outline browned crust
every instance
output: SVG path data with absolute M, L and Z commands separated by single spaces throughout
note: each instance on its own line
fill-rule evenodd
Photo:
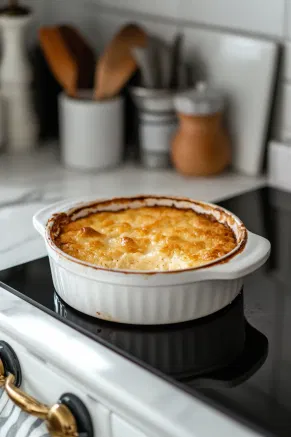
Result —
M 52 221 L 53 222 L 48 238 L 51 248 L 55 250 L 55 246 L 61 251 L 63 256 L 71 260 L 72 257 L 60 249 L 55 243 L 56 239 L 59 235 L 61 227 L 66 224 L 72 221 L 71 216 L 80 212 L 84 209 L 88 208 L 92 209 L 97 206 L 106 207 L 116 203 L 121 204 L 128 204 L 129 202 L 144 201 L 149 199 L 166 200 L 173 200 L 173 204 L 166 206 L 176 208 L 175 201 L 183 201 L 203 207 L 205 210 L 209 210 L 209 214 L 195 212 L 198 214 L 204 215 L 215 221 L 218 220 L 213 215 L 213 211 L 216 211 L 223 215 L 227 215 L 229 221 L 234 224 L 235 220 L 232 213 L 217 206 L 208 205 L 207 203 L 197 201 L 186 197 L 154 195 L 138 195 L 140 196 L 126 197 L 117 197 L 102 201 L 90 202 L 75 208 L 70 209 L 69 214 L 63 212 L 55 214 L 48 220 L 47 225 L 48 227 Z M 91 268 L 97 270 L 127 274 L 140 274 L 148 276 L 159 274 L 175 274 L 194 271 L 212 267 L 220 264 L 224 264 L 230 261 L 236 256 L 244 250 L 247 242 L 247 230 L 243 224 L 239 225 L 239 226 L 242 237 L 236 248 L 222 259 L 218 259 L 207 264 L 191 268 L 178 270 L 158 271 L 149 272 L 145 271 L 127 271 L 119 269 L 112 269 L 90 264 L 73 257 L 73 261 L 77 263 Z M 186 210 L 192 208 L 180 208 Z M 87 216 L 94 214 L 89 212 Z M 131 209 L 130 206 L 127 208 L 122 209 Z M 150 207 L 158 206 L 157 204 Z

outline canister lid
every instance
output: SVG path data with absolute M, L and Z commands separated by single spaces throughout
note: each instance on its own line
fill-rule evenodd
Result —
M 223 97 L 221 93 L 217 90 L 208 86 L 207 82 L 199 82 L 194 89 L 190 90 L 184 91 L 176 95 L 174 99 L 174 104 L 175 108 L 178 113 L 182 113 L 190 115 L 204 115 L 211 114 L 222 111 L 224 104 Z

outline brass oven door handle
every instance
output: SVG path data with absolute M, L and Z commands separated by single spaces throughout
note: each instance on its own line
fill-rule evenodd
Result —
M 64 394 L 57 403 L 50 407 L 38 401 L 29 395 L 22 391 L 19 387 L 21 379 L 21 371 L 19 362 L 15 353 L 11 347 L 6 343 L 0 340 L 0 387 L 4 387 L 6 392 L 9 397 L 20 409 L 28 414 L 44 420 L 51 437 L 93 437 L 93 428 L 91 419 L 87 409 L 80 399 L 71 394 Z M 11 372 L 11 367 L 17 370 L 17 379 Z
M 46 420 L 49 412 L 49 408 L 45 405 L 39 402 L 32 397 L 23 392 L 14 385 L 15 377 L 10 373 L 5 379 L 4 385 L 6 392 L 11 400 L 23 411 L 29 414 L 39 418 L 43 420 Z
M 7 394 L 12 401 L 23 411 L 45 421 L 48 430 L 52 437 L 78 437 L 79 435 L 75 418 L 68 408 L 62 404 L 54 404 L 51 408 L 46 405 L 39 402 L 35 399 L 17 388 L 14 384 L 15 379 L 13 375 L 9 374 L 5 380 L 4 386 Z

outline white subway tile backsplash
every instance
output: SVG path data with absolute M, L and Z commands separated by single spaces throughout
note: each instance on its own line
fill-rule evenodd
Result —
M 271 141 L 268 148 L 268 172 L 269 180 L 273 186 L 284 187 L 285 190 L 291 187 L 291 174 L 290 170 L 291 164 L 291 148 L 290 144 L 281 143 L 277 141 Z
M 232 29 L 236 32 L 264 34 L 272 37 L 289 39 L 284 44 L 283 62 L 280 80 L 291 81 L 291 0 L 148 0 L 144 1 L 138 0 L 24 0 L 35 12 L 35 21 L 29 32 L 29 44 L 36 39 L 38 25 L 49 25 L 66 22 L 74 24 L 79 27 L 99 53 L 121 26 L 130 21 L 137 21 L 151 33 L 161 37 L 167 41 L 171 41 L 175 32 L 185 29 L 186 35 L 188 57 L 195 60 L 194 79 L 203 77 L 206 70 L 206 64 L 220 63 L 215 53 L 211 54 L 215 61 L 207 63 L 203 58 L 203 51 L 208 51 L 205 40 L 199 48 L 199 32 L 203 32 L 204 27 L 209 30 L 212 26 Z M 286 84 L 281 89 L 277 104 L 277 109 L 275 113 L 274 136 L 281 139 L 291 135 L 291 123 L 289 119 L 291 112 L 291 96 L 290 85 Z M 237 77 L 233 79 L 234 86 L 241 80 Z M 203 25 L 197 28 L 196 24 Z M 0 0 L 0 4 L 6 1 Z
M 180 0 L 177 18 L 184 19 L 188 21 L 203 23 L 209 25 L 223 26 L 229 28 L 275 36 L 282 36 L 284 32 L 284 20 L 285 0 Z
M 91 0 L 106 6 L 116 7 L 139 13 L 145 13 L 157 16 L 169 18 L 177 20 L 184 20 L 208 25 L 217 26 L 274 36 L 283 36 L 284 28 L 285 0 L 181 0 L 149 0 L 145 1 L 131 0 Z
M 136 22 L 142 26 L 147 32 L 162 38 L 166 41 L 171 41 L 176 30 L 176 26 L 172 24 L 162 23 L 143 16 L 139 18 L 131 14 L 119 14 L 115 11 L 105 11 L 96 7 L 91 5 L 92 10 L 86 8 L 86 18 L 83 18 L 83 24 L 82 29 L 90 32 L 90 39 L 94 44 L 95 48 L 99 51 L 101 51 L 112 37 L 118 32 L 123 25 L 130 22 Z
M 37 37 L 37 35 L 38 29 L 40 25 L 45 25 L 46 23 L 46 19 L 48 7 L 47 2 L 46 4 L 44 0 L 27 0 L 25 3 L 26 6 L 30 8 L 33 14 L 33 19 L 28 29 L 27 41 L 29 46 L 33 45 Z
M 98 14 L 95 7 L 95 14 L 93 15 L 94 10 L 93 9 L 91 16 L 88 10 L 86 12 L 86 26 L 88 30 L 88 22 L 91 22 L 90 38 L 94 43 L 94 47 L 99 51 L 101 51 L 114 35 L 123 25 L 129 21 L 128 17 L 115 14 L 98 10 Z
M 131 11 L 156 15 L 164 17 L 177 18 L 178 14 L 178 8 L 180 5 L 180 0 L 148 0 L 144 1 L 138 0 L 98 0 L 100 4 L 106 6 L 110 6 L 127 9 Z
M 173 37 L 177 30 L 176 26 L 172 24 L 161 23 L 147 19 L 140 19 L 139 22 L 149 34 L 151 34 L 155 35 L 168 42 L 172 41 Z
M 101 20 L 98 20 L 99 15 L 97 6 L 94 2 L 83 0 L 85 1 L 75 0 L 52 0 L 41 0 L 45 3 L 47 10 L 47 25 L 52 25 L 66 23 L 72 24 L 80 28 L 82 32 L 89 41 L 93 47 L 103 47 L 101 40 L 100 42 L 101 33 L 99 29 L 102 25 Z M 110 22 L 108 24 L 110 27 Z
M 85 14 L 87 16 L 87 8 L 89 4 L 85 2 L 85 6 L 82 1 L 76 0 L 50 0 L 51 6 L 51 18 L 53 23 L 57 23 L 68 22 L 78 25 L 82 26 Z
M 282 70 L 282 78 L 288 81 L 291 81 L 291 42 L 286 42 L 284 45 L 283 51 Z
M 275 105 L 276 110 L 275 111 L 275 118 L 273 136 L 275 138 L 283 141 L 290 137 L 291 127 L 291 85 L 285 83 L 281 83 L 279 87 Z
M 222 91 L 226 99 L 227 106 L 228 124 L 231 129 L 231 135 L 233 139 L 233 165 L 236 170 L 255 175 L 261 169 L 264 153 L 264 144 L 268 123 L 268 112 L 270 108 L 274 82 L 275 64 L 277 52 L 277 47 L 273 42 L 255 38 L 236 35 L 229 33 L 189 27 L 184 29 L 185 39 L 185 48 L 187 59 L 192 63 L 196 79 L 208 81 Z
M 291 39 L 291 0 L 285 0 L 286 2 L 286 8 L 285 25 L 285 37 Z

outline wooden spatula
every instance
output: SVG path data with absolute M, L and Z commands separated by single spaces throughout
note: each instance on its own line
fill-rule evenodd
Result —
M 137 65 L 131 50 L 132 47 L 145 47 L 147 44 L 147 35 L 142 28 L 135 24 L 128 24 L 120 30 L 106 48 L 103 54 L 100 58 L 97 63 L 95 75 L 95 84 L 94 97 L 97 99 L 107 99 L 117 95 L 136 70 L 137 69 Z
M 70 51 L 76 62 L 78 67 L 78 89 L 92 89 L 94 84 L 94 77 L 96 61 L 96 56 L 93 49 L 79 30 L 72 26 L 67 24 L 62 25 L 58 26 L 64 41 L 66 45 Z
M 45 57 L 55 78 L 64 89 L 69 96 L 74 97 L 76 96 L 78 75 L 78 67 L 76 62 L 64 40 L 59 29 L 52 27 L 42 27 L 39 31 L 39 39 Z

